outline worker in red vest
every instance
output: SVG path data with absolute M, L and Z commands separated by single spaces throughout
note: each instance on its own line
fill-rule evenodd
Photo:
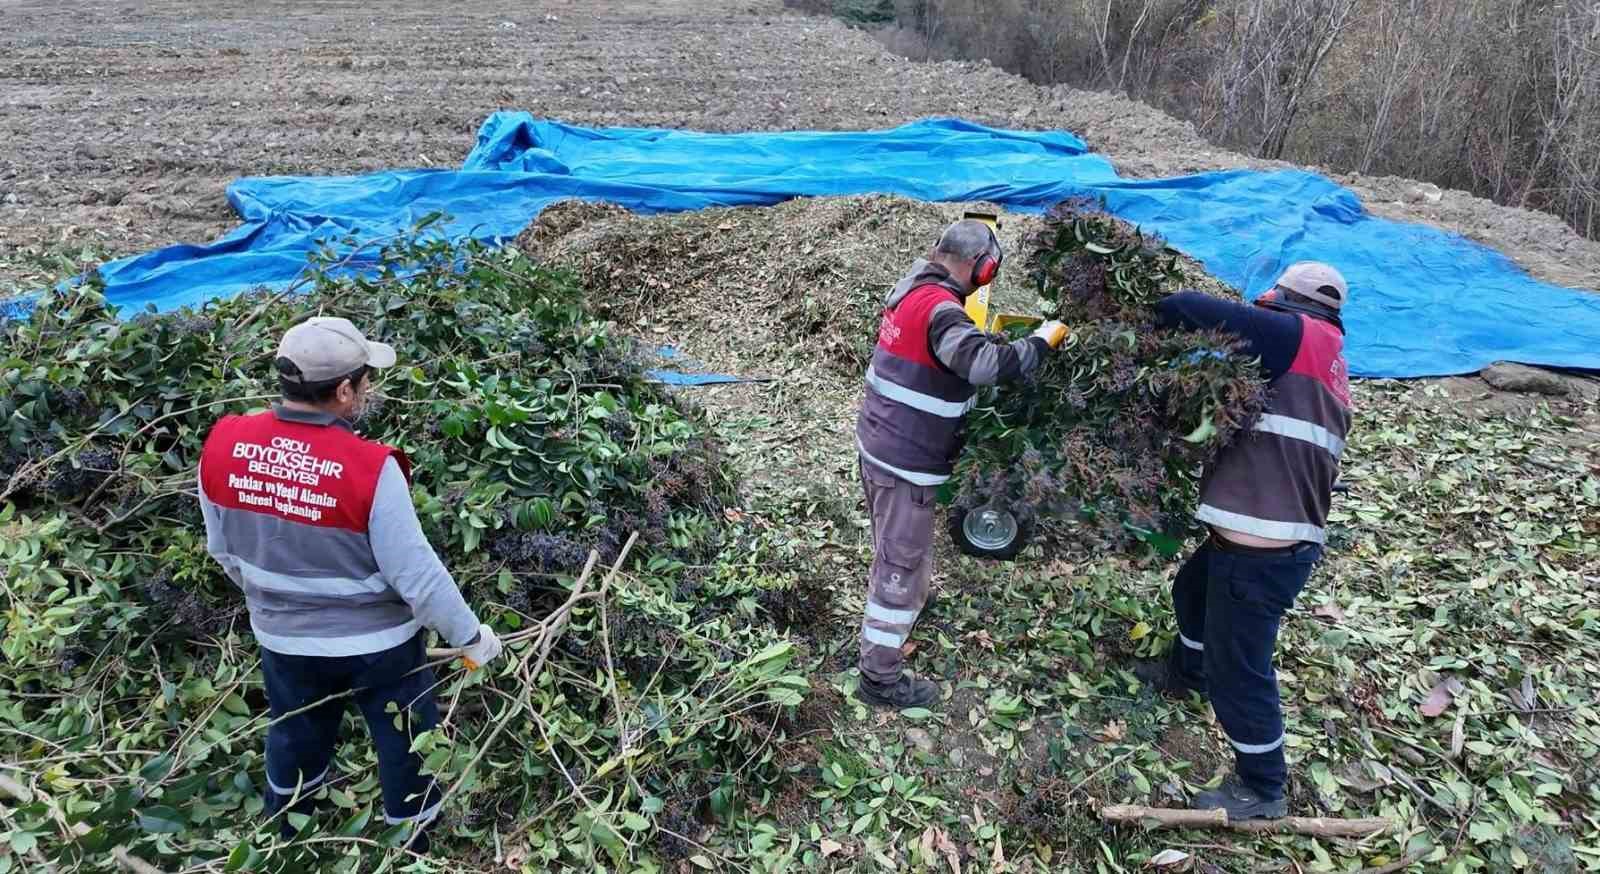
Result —
M 1179 635 L 1165 659 L 1136 667 L 1141 678 L 1166 693 L 1207 696 L 1235 753 L 1237 773 L 1193 799 L 1195 809 L 1226 809 L 1231 820 L 1281 817 L 1287 813 L 1285 735 L 1273 658 L 1279 625 L 1322 555 L 1331 496 L 1352 417 L 1341 311 L 1349 295 L 1346 281 L 1334 267 L 1317 262 L 1295 262 L 1254 305 L 1224 300 L 1198 292 L 1178 292 L 1157 304 L 1160 323 L 1167 327 L 1225 331 L 1238 337 L 1243 355 L 1257 359 L 1269 385 L 1269 402 L 1252 429 L 1222 449 L 1203 475 L 1196 518 L 1208 527 L 1208 538 L 1176 574 L 1172 594 Z
M 272 720 L 266 739 L 267 812 L 312 812 L 312 795 L 327 781 L 348 696 L 362 713 L 376 747 L 386 822 L 424 829 L 438 812 L 441 793 L 411 750 L 412 737 L 437 725 L 433 672 L 425 666 L 425 628 L 432 628 L 453 646 L 464 648 L 469 665 L 490 663 L 503 649 L 494 632 L 476 617 L 422 532 L 410 497 L 410 462 L 400 450 L 357 436 L 351 425 L 368 403 L 372 371 L 396 363 L 392 347 L 369 341 L 344 318 L 314 317 L 287 330 L 275 358 L 282 399 L 265 413 L 226 416 L 215 424 L 203 448 L 198 477 L 209 552 L 245 594 L 252 630 L 261 648 L 261 663 Z M 426 833 L 416 835 L 412 848 L 426 850 Z M 294 834 L 285 817 L 281 826 L 286 837 Z
M 858 697 L 871 704 L 898 708 L 926 707 L 939 697 L 938 684 L 905 671 L 902 648 L 928 597 L 931 576 L 936 489 L 950 478 L 962 447 L 965 416 L 972 409 L 977 387 L 1013 380 L 1032 372 L 1067 334 L 1060 322 L 1047 322 L 1029 337 L 1011 343 L 983 332 L 964 311 L 964 298 L 996 278 L 1004 254 L 992 229 L 982 221 L 964 220 L 949 226 L 925 259 L 918 259 L 888 294 L 856 428 L 860 470 L 872 525 L 874 552 L 860 643 Z

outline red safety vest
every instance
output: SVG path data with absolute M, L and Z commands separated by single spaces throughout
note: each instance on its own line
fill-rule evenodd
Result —
M 361 437 L 338 425 L 325 426 L 281 420 L 270 411 L 246 416 L 230 415 L 216 422 L 202 450 L 201 475 L 206 496 L 219 507 L 268 515 L 309 526 L 366 532 L 379 476 L 387 458 L 394 457 L 409 481 L 411 464 L 402 451 Z

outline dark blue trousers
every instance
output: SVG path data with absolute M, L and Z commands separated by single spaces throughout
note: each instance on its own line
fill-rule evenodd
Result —
M 437 812 L 440 791 L 431 778 L 420 775 L 421 758 L 409 750 L 413 736 L 436 726 L 440 722 L 433 692 L 435 681 L 432 669 L 415 670 L 425 663 L 424 635 L 419 634 L 406 643 L 379 653 L 340 657 L 283 655 L 262 648 L 261 661 L 271 716 L 277 721 L 267 730 L 267 813 L 274 814 L 290 804 L 292 812 L 311 813 L 311 797 L 328 777 L 345 707 L 352 699 L 365 720 L 376 749 L 386 822 L 414 822 L 424 827 Z M 353 690 L 353 694 L 306 708 L 327 697 Z M 412 847 L 425 852 L 425 834 Z M 285 820 L 284 831 L 292 833 Z
M 1173 601 L 1180 637 L 1168 654 L 1173 676 L 1208 696 L 1221 726 L 1235 750 L 1237 774 L 1243 783 L 1266 798 L 1281 798 L 1286 791 L 1287 769 L 1283 748 L 1284 729 L 1273 657 L 1280 621 L 1306 583 L 1322 552 L 1320 545 L 1306 542 L 1295 548 L 1269 553 L 1217 544 L 1213 538 L 1200 547 L 1181 568 L 1173 584 Z

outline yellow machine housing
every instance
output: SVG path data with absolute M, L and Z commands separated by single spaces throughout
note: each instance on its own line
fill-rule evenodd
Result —
M 990 314 L 990 286 L 986 285 L 977 289 L 965 299 L 964 306 L 966 313 L 980 329 L 993 333 L 1001 332 L 1012 326 L 1036 327 L 1044 322 L 1041 317 L 1002 313 Z M 992 213 L 972 211 L 968 211 L 963 214 L 963 219 L 977 220 L 987 224 L 997 235 L 1000 225 L 998 216 Z

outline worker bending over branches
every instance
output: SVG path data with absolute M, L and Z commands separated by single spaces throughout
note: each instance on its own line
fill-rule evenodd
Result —
M 1351 420 L 1349 389 L 1340 312 L 1348 296 L 1347 283 L 1335 268 L 1314 261 L 1292 264 L 1255 305 L 1227 301 L 1196 292 L 1179 292 L 1157 304 L 1163 326 L 1198 330 L 1223 329 L 1239 337 L 1244 355 L 1258 357 L 1269 384 L 1270 401 L 1252 430 L 1222 450 L 1203 476 L 1196 517 L 1211 533 L 1177 573 L 1172 593 L 1179 634 L 1165 660 L 1139 665 L 1140 677 L 1166 693 L 1207 695 L 1236 754 L 1236 772 L 1217 788 L 1197 794 L 1192 807 L 1226 810 L 1230 819 L 1275 818 L 1287 814 L 1285 737 L 1273 657 L 1280 621 L 1306 583 L 1322 553 L 1330 501 Z
M 438 725 L 433 672 L 425 666 L 424 627 L 435 629 L 454 646 L 464 647 L 468 665 L 489 663 L 503 647 L 491 628 L 479 622 L 421 530 L 409 493 L 409 461 L 400 450 L 357 437 L 350 424 L 367 406 L 372 370 L 395 364 L 393 348 L 369 341 L 345 318 L 316 317 L 290 328 L 281 340 L 276 363 L 283 400 L 264 413 L 226 416 L 215 424 L 203 448 L 198 479 L 209 552 L 244 593 L 254 634 L 261 645 L 261 663 L 272 720 L 266 737 L 266 811 L 311 813 L 313 795 L 328 778 L 348 694 L 363 715 L 376 747 L 386 822 L 424 829 L 437 813 L 441 794 L 411 748 L 413 736 Z M 417 834 L 409 845 L 426 852 L 426 834 Z M 286 838 L 295 832 L 285 815 L 280 828 Z
M 962 220 L 948 227 L 926 257 L 918 260 L 888 293 L 856 428 L 860 471 L 870 517 L 874 550 L 860 644 L 860 699 L 873 704 L 901 708 L 930 705 L 940 696 L 937 684 L 905 672 L 902 648 L 928 597 L 931 576 L 936 488 L 949 479 L 962 446 L 964 421 L 979 386 L 1014 380 L 1036 369 L 1047 351 L 1059 345 L 1067 330 L 1058 322 L 1046 322 L 1031 337 L 1008 343 L 983 333 L 964 311 L 964 298 L 995 279 L 1004 254 L 992 229 L 982 221 Z

